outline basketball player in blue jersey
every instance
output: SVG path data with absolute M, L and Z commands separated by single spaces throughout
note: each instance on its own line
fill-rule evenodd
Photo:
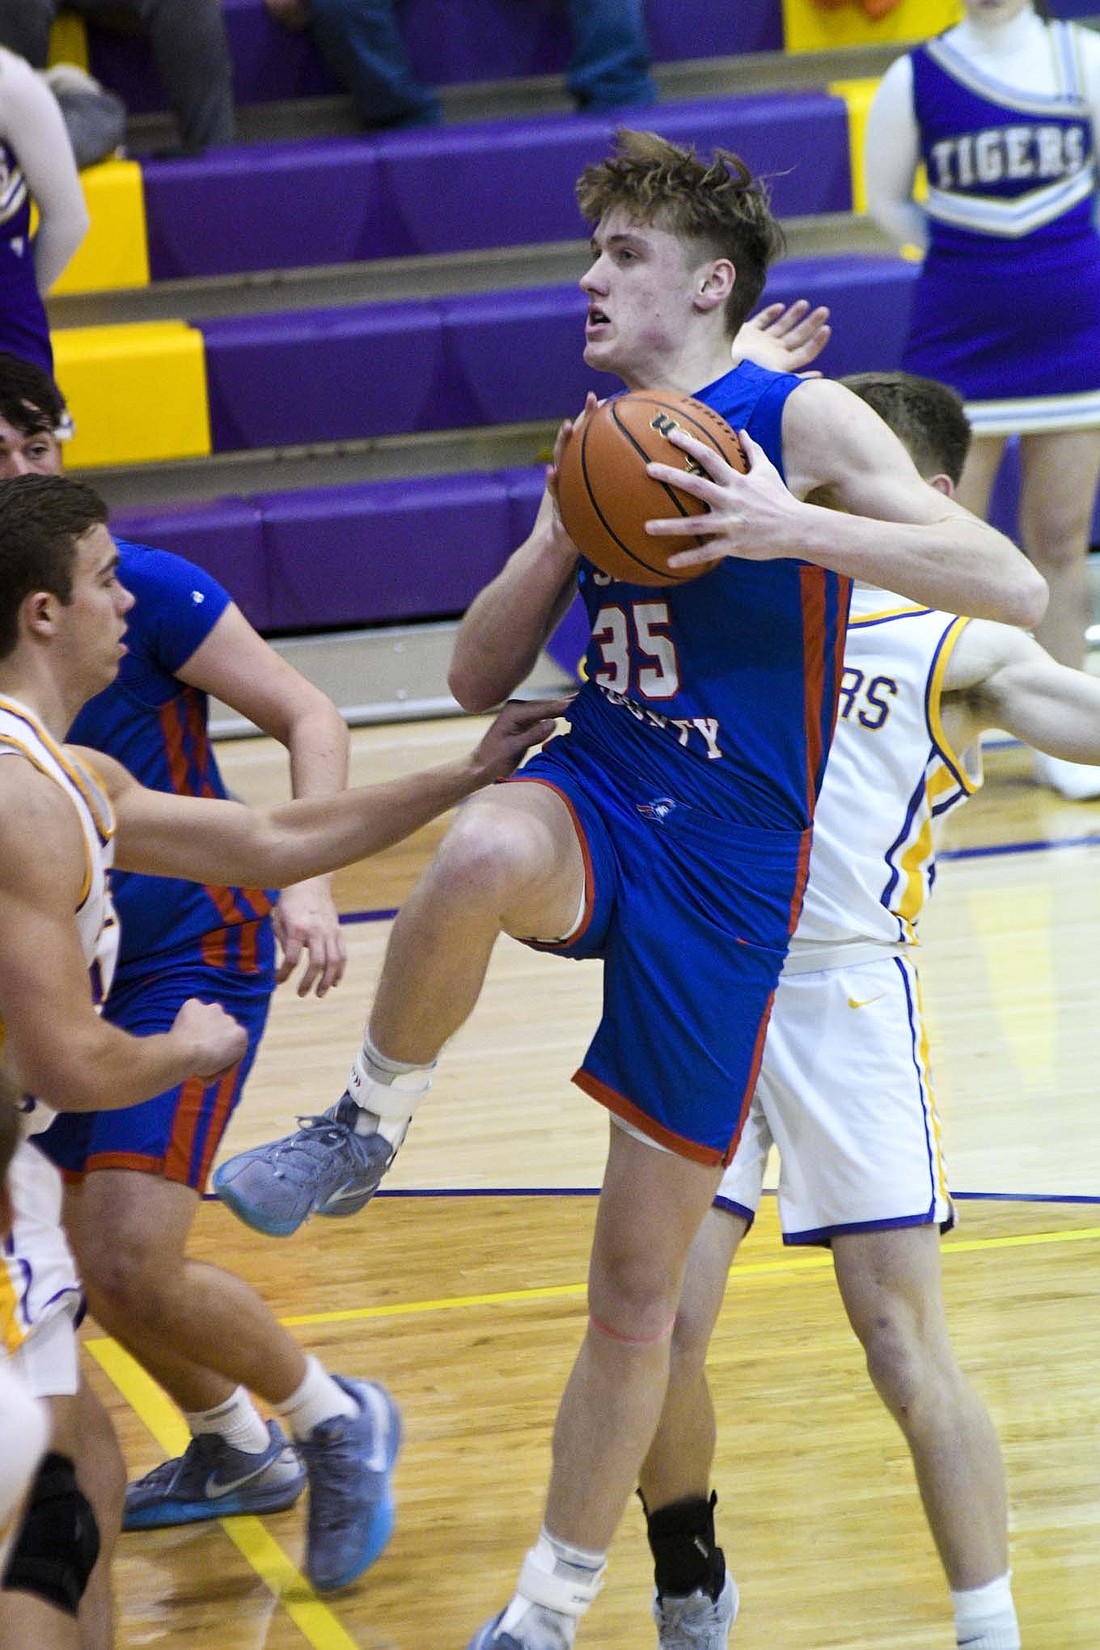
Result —
M 450 685 L 465 707 L 489 707 L 521 680 L 579 582 L 592 622 L 586 681 L 568 713 L 572 726 L 511 783 L 465 807 L 395 923 L 366 1040 L 343 1098 L 325 1124 L 228 1161 L 215 1180 L 223 1199 L 260 1227 L 288 1229 L 316 1208 L 336 1214 L 364 1204 L 408 1127 L 441 1046 L 472 1010 L 501 930 L 557 954 L 604 959 L 605 1013 L 575 1081 L 609 1108 L 613 1122 L 589 1277 L 589 1327 L 559 1410 L 545 1520 L 509 1605 L 474 1635 L 473 1650 L 565 1650 L 600 1587 L 608 1548 L 653 1435 L 667 1384 L 670 1339 L 688 1250 L 736 1143 L 755 1080 L 772 995 L 802 896 L 813 808 L 832 732 L 850 574 L 899 579 L 919 598 L 955 601 L 1026 623 L 1042 611 L 1042 583 L 1008 542 L 927 487 L 882 422 L 842 387 L 730 363 L 731 341 L 758 298 L 780 235 L 761 190 L 737 158 L 721 152 L 709 163 L 653 134 L 621 131 L 613 155 L 581 174 L 579 204 L 594 226 L 584 356 L 631 387 L 694 391 L 748 435 L 751 473 L 736 477 L 719 463 L 702 484 L 722 503 L 703 528 L 725 559 L 706 579 L 661 590 L 611 583 L 566 538 L 550 487 L 530 536 L 468 612 L 457 640 Z M 800 502 L 820 490 L 853 515 Z
M 893 239 L 925 250 L 901 366 L 949 383 L 963 395 L 976 438 L 957 495 L 968 508 L 984 515 L 1009 433 L 1020 435 L 1021 492 L 1019 515 L 1021 544 L 1049 583 L 1051 602 L 1036 635 L 1060 662 L 1081 666 L 1090 604 L 1086 557 L 1100 471 L 1100 250 L 1096 131 L 1100 125 L 1100 38 L 1088 28 L 1052 20 L 1047 10 L 1026 0 L 966 0 L 963 22 L 898 59 L 886 73 L 870 108 L 866 144 L 868 210 Z M 1036 776 L 1071 798 L 1100 795 L 1100 770 L 1036 754 Z M 923 161 L 929 189 L 919 204 L 912 198 L 914 175 Z
M 106 508 L 90 489 L 62 478 L 32 476 L 0 486 L 0 1031 L 5 1064 L 27 1092 L 25 1131 L 38 1130 L 46 1108 L 87 1111 L 133 1106 L 194 1076 L 216 1080 L 247 1054 L 248 1035 L 219 1004 L 188 1000 L 165 1029 L 134 1035 L 97 1012 L 96 995 L 109 988 L 119 931 L 106 882 L 111 861 L 127 872 L 237 886 L 292 885 L 399 840 L 479 786 L 510 772 L 530 744 L 545 741 L 564 702 L 508 707 L 469 758 L 390 784 L 255 812 L 222 798 L 181 796 L 144 787 L 111 757 L 60 742 L 82 705 L 117 674 L 133 598 L 118 582 L 119 554 L 105 527 Z M 351 1405 L 302 1434 L 291 1417 L 311 1479 L 310 1566 L 319 1587 L 346 1585 L 367 1566 L 387 1542 L 394 1518 L 389 1479 L 401 1434 L 397 1410 L 381 1386 L 341 1379 L 336 1390 Z M 95 1517 L 75 1458 L 87 1441 L 76 1431 L 67 1474 L 29 1508 L 0 1587 L 0 1644 L 77 1646 L 83 1594 L 95 1563 Z M 21 1314 L 18 1356 L 31 1348 L 39 1371 L 63 1358 L 78 1379 L 72 1315 L 57 1304 L 80 1299 L 75 1271 L 43 1290 L 69 1261 L 59 1230 L 58 1174 L 27 1139 L 19 1147 L 39 1167 L 39 1179 L 16 1186 L 14 1251 L 0 1256 L 0 1331 Z M 258 1341 L 251 1292 L 230 1281 L 220 1292 L 225 1359 L 247 1363 Z M 234 1487 L 223 1452 L 200 1448 L 212 1494 Z M 84 1642 L 81 1650 L 109 1650 L 109 1622 Z M 271 1377 L 261 1369 L 254 1384 L 261 1390 Z M 8 1265 L 18 1272 L 19 1290 L 11 1288 Z

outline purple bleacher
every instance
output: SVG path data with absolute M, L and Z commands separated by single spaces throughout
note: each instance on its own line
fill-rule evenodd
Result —
M 848 255 L 785 261 L 776 266 L 767 283 L 764 300 L 790 302 L 803 296 L 812 303 L 829 305 L 832 337 L 818 365 L 830 378 L 856 372 L 897 369 L 907 331 L 917 265 L 888 255 Z
M 585 367 L 582 354 L 585 300 L 576 286 L 557 286 L 411 303 L 211 319 L 199 323 L 205 339 L 209 404 L 214 448 L 219 451 L 341 440 L 560 418 L 580 408 L 589 387 L 606 395 L 616 382 Z M 855 256 L 781 263 L 768 283 L 767 298 L 805 298 L 831 306 L 835 332 L 821 365 L 831 375 L 895 367 L 899 361 L 916 267 L 894 257 Z
M 267 628 L 272 624 L 260 509 L 252 499 L 228 497 L 208 502 L 119 511 L 111 516 L 111 530 L 122 538 L 177 553 L 204 568 L 227 587 L 254 627 Z
M 143 174 L 150 266 L 153 279 L 182 278 L 583 238 L 586 231 L 575 202 L 574 185 L 582 166 L 606 154 L 617 121 L 610 116 L 572 115 L 369 136 L 247 146 L 190 158 L 144 161 Z M 847 113 L 842 100 L 823 93 L 802 91 L 665 106 L 646 112 L 646 124 L 676 142 L 733 148 L 770 183 L 775 211 L 781 216 L 847 211 L 851 207 Z
M 399 19 L 416 73 L 426 83 L 443 85 L 563 73 L 572 50 L 563 0 L 404 0 Z M 223 0 L 239 105 L 304 97 L 340 89 L 318 58 L 307 34 L 293 34 L 272 21 L 261 0 Z M 660 62 L 782 50 L 781 0 L 738 0 L 738 4 L 699 5 L 698 0 L 648 0 L 648 27 L 655 60 Z M 146 39 L 139 34 L 120 34 L 99 28 L 89 23 L 90 60 L 93 73 L 122 95 L 132 113 L 165 108 L 165 96 Z
M 266 564 L 271 588 L 271 624 L 274 629 L 311 629 L 416 621 L 459 614 L 500 569 L 512 548 L 508 492 L 503 478 L 493 474 L 462 474 L 363 484 L 320 491 L 258 495 L 252 501 L 262 513 Z
M 143 182 L 150 267 L 154 278 L 189 277 L 241 273 L 253 270 L 337 264 L 379 256 L 378 246 L 397 239 L 386 231 L 389 215 L 384 212 L 377 146 L 354 136 L 306 143 L 289 142 L 210 151 L 199 157 L 144 161 Z
M 200 323 L 205 340 L 208 399 L 214 450 L 264 447 L 413 432 L 445 426 L 452 411 L 462 425 L 472 421 L 468 391 L 444 370 L 442 322 L 436 305 L 422 303 L 212 319 Z

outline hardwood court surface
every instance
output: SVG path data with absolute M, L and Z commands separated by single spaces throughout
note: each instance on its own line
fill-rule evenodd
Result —
M 407 1436 L 396 1478 L 400 1522 L 391 1546 L 356 1590 L 318 1602 L 300 1580 L 303 1508 L 271 1518 L 123 1536 L 116 1565 L 121 1650 L 463 1650 L 472 1631 L 508 1597 L 519 1560 L 537 1529 L 555 1405 L 583 1329 L 585 1263 L 608 1126 L 603 1112 L 568 1083 L 598 1011 L 598 967 L 551 959 L 502 940 L 479 1011 L 448 1048 L 434 1089 L 380 1198 L 357 1218 L 314 1222 L 289 1241 L 261 1239 L 213 1203 L 201 1211 L 193 1252 L 248 1277 L 332 1370 L 384 1379 L 403 1404 Z M 956 1345 L 1000 1432 L 1009 1472 L 1015 1588 L 1028 1650 L 1096 1650 L 1097 1529 L 1100 1524 L 1100 1133 L 1095 1120 L 1100 804 L 1062 804 L 1031 784 L 1026 753 L 1012 748 L 987 755 L 988 786 L 954 823 L 925 927 L 922 973 L 953 1185 L 963 1194 L 960 1229 L 944 1245 L 944 1281 Z M 827 1254 L 782 1250 L 770 1198 L 734 1272 L 711 1358 L 721 1435 L 716 1471 L 721 1535 L 743 1598 L 733 1642 L 740 1650 L 947 1650 L 953 1642 L 946 1589 L 923 1521 L 904 1443 L 874 1395 L 838 1303 Z M 441 831 L 438 826 L 336 881 L 348 925 L 349 975 L 324 1002 L 300 1002 L 282 988 L 228 1151 L 286 1132 L 295 1114 L 324 1109 L 339 1093 L 358 1038 L 390 924 L 376 915 L 397 906 Z M 182 1427 L 171 1406 L 93 1323 L 86 1334 L 89 1374 L 112 1408 L 131 1470 L 141 1472 L 181 1445 Z M 642 1650 L 655 1644 L 642 1513 L 630 1508 L 615 1545 L 606 1589 L 579 1634 L 588 1650 Z M 442 760 L 474 737 L 478 723 L 443 722 L 357 732 L 352 777 L 365 782 Z M 225 774 L 235 791 L 259 803 L 285 795 L 285 761 L 264 740 L 222 747 Z

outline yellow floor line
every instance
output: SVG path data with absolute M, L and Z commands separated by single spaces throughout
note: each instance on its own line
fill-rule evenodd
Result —
M 356 1644 L 258 1518 L 240 1517 L 218 1521 L 241 1555 L 283 1607 L 313 1650 L 356 1650 Z M 187 1445 L 188 1431 L 177 1409 L 142 1367 L 121 1347 L 109 1337 L 95 1337 L 84 1343 L 128 1404 L 168 1456 L 179 1455 Z M 285 1326 L 314 1326 L 344 1322 L 358 1322 L 466 1308 L 584 1297 L 587 1285 L 578 1283 L 285 1317 L 280 1320 Z M 987 1250 L 1100 1240 L 1100 1227 L 946 1242 L 943 1256 Z M 832 1257 L 824 1251 L 738 1265 L 734 1274 L 737 1281 L 831 1271 Z
M 286 1327 L 301 1327 L 389 1318 L 404 1315 L 419 1315 L 448 1310 L 585 1296 L 587 1285 L 578 1283 L 393 1304 L 285 1317 L 280 1320 Z M 966 1240 L 947 1240 L 942 1252 L 946 1259 L 954 1254 L 1000 1248 L 1011 1248 L 1100 1239 L 1100 1227 L 1058 1232 L 1045 1232 Z M 829 1252 L 815 1250 L 811 1253 L 790 1253 L 772 1261 L 736 1263 L 733 1272 L 735 1282 L 775 1276 L 795 1276 L 805 1272 L 832 1271 L 832 1258 Z
M 289 1615 L 312 1650 L 356 1650 L 356 1644 L 326 1604 L 316 1597 L 307 1581 L 262 1522 L 256 1517 L 237 1517 L 218 1521 L 241 1555 Z M 118 1344 L 105 1336 L 84 1343 L 117 1389 L 169 1457 L 179 1455 L 186 1446 L 189 1434 L 178 1410 L 141 1366 Z

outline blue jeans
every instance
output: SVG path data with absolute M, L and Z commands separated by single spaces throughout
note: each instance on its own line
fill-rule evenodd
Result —
M 594 110 L 651 105 L 657 98 L 650 72 L 651 57 L 645 27 L 644 0 L 569 0 L 569 12 L 574 48 L 567 72 L 567 86 L 580 108 Z
M 415 76 L 396 19 L 396 0 L 310 0 L 310 24 L 313 41 L 329 69 L 351 91 L 360 118 L 368 127 L 396 127 L 437 124 L 442 120 L 442 109 L 434 90 L 422 86 Z
M 370 127 L 394 127 L 436 124 L 443 118 L 438 96 L 416 79 L 396 18 L 397 0 L 311 0 L 311 31 L 314 42 L 331 71 L 351 91 L 361 120 Z M 580 108 L 593 110 L 649 105 L 655 101 L 644 15 L 644 0 L 567 0 L 574 47 L 567 73 L 568 88 Z

